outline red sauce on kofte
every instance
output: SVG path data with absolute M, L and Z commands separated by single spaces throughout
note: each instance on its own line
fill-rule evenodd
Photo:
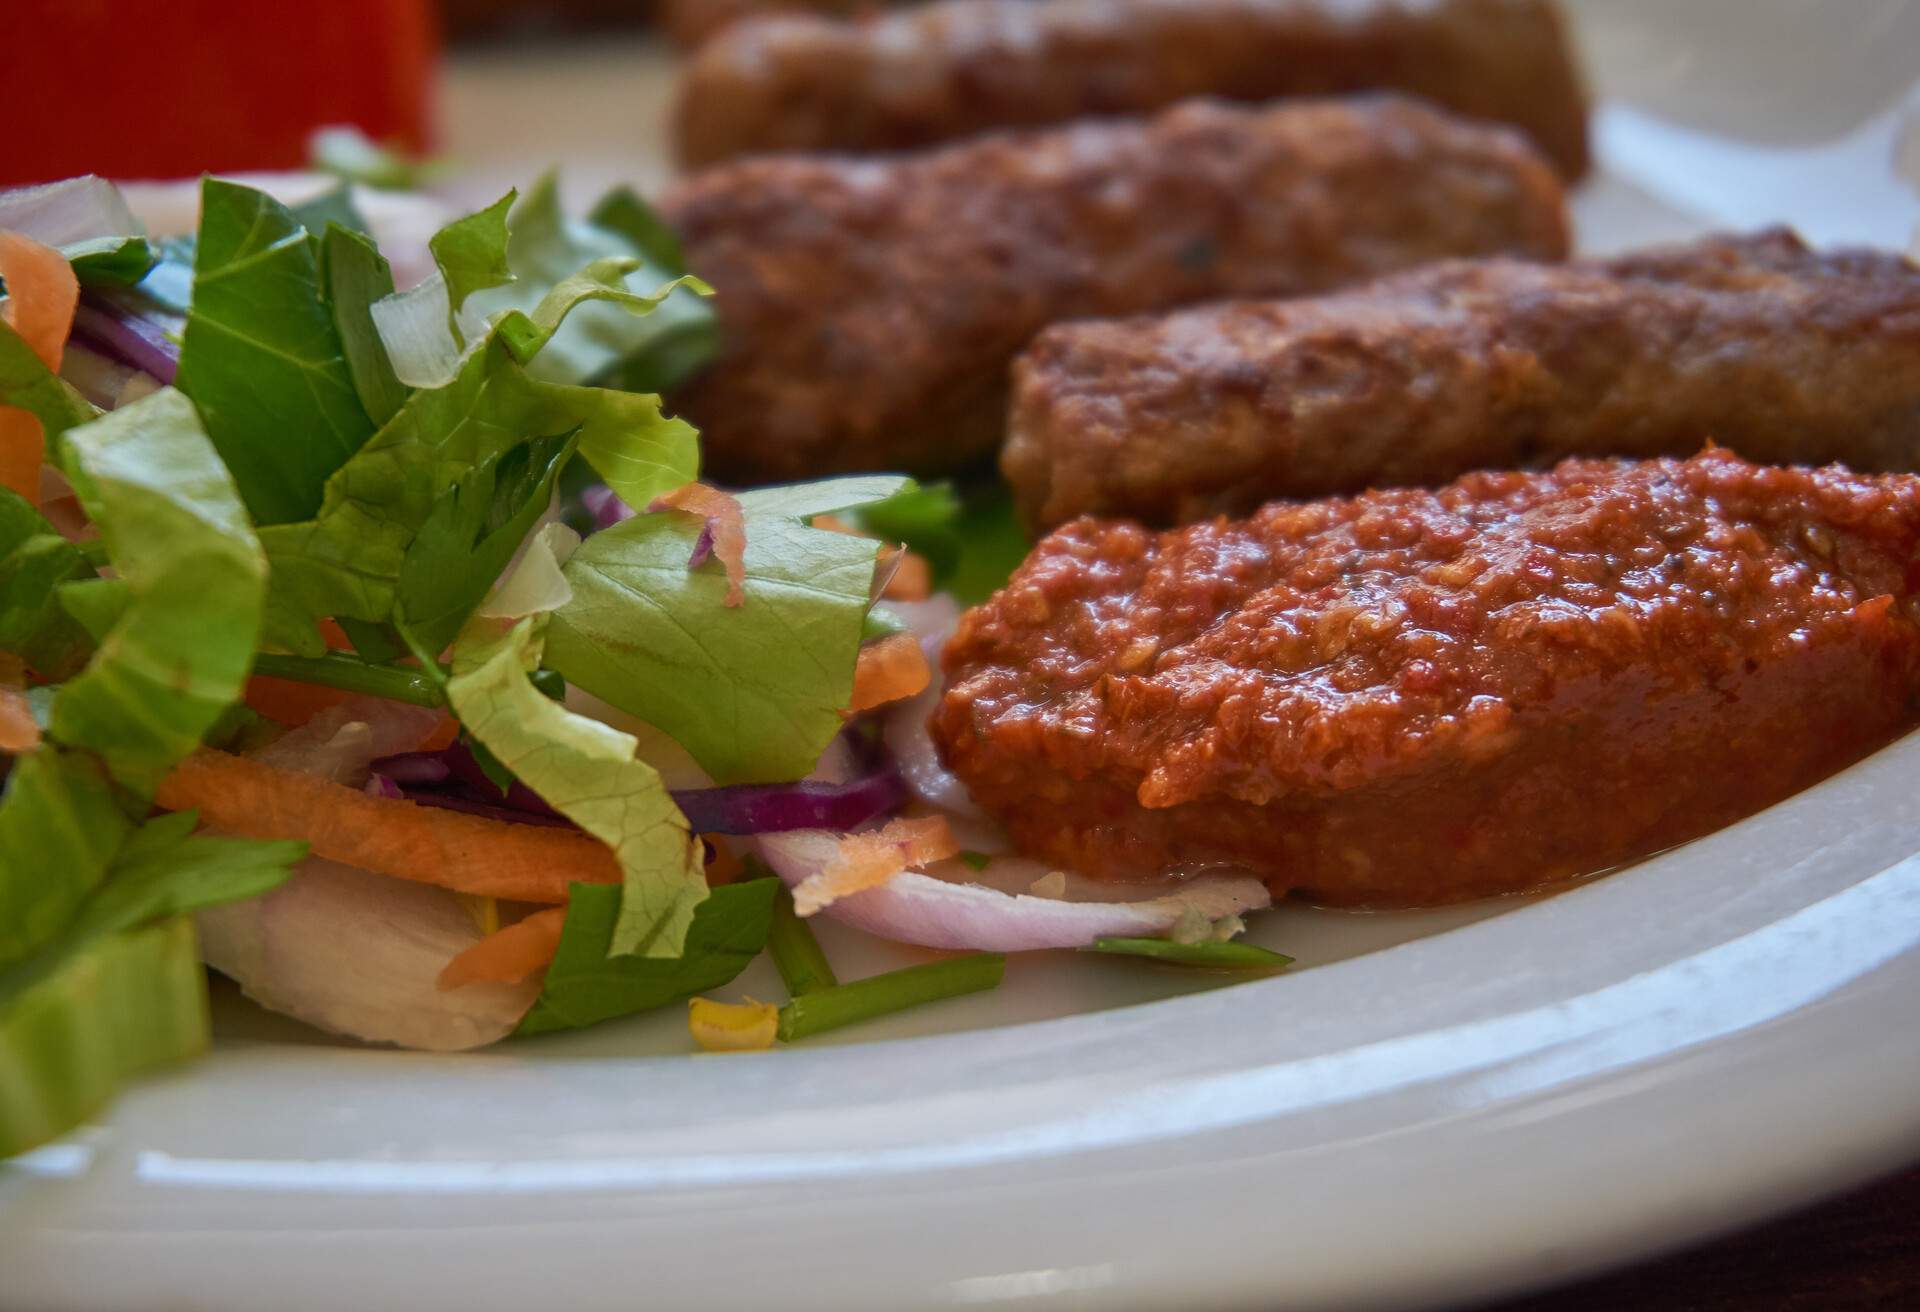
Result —
M 1244 521 L 1215 520 L 1159 534 L 1124 521 L 1077 520 L 1043 540 L 1004 590 L 965 617 L 944 658 L 950 686 L 930 726 L 946 760 L 1027 851 L 1086 872 L 1130 879 L 1219 862 L 1258 871 L 1275 888 L 1335 904 L 1420 905 L 1520 890 L 1615 865 L 1719 828 L 1795 792 L 1885 743 L 1915 722 L 1920 683 L 1920 478 L 1757 466 L 1713 450 L 1688 461 L 1569 461 L 1548 472 L 1475 473 L 1441 490 L 1394 489 L 1337 500 L 1272 504 Z

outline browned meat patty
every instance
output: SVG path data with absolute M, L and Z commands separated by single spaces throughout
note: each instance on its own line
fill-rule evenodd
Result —
M 1557 8 L 1545 0 L 951 0 L 857 23 L 810 16 L 768 17 L 735 24 L 705 44 L 684 75 L 677 124 L 679 154 L 690 167 L 742 154 L 800 150 L 891 150 L 925 145 L 1000 128 L 1044 125 L 1087 116 L 1146 113 L 1201 94 L 1248 102 L 1386 88 L 1418 95 L 1467 116 L 1510 123 L 1529 133 L 1568 179 L 1588 168 L 1585 95 Z
M 1031 525 L 1046 528 L 1082 514 L 1121 515 L 1159 525 L 1248 510 L 1275 497 L 1313 497 L 1397 484 L 1439 484 L 1469 469 L 1547 464 L 1569 455 L 1686 455 L 1713 441 L 1767 463 L 1843 463 L 1865 471 L 1920 470 L 1920 271 L 1896 255 L 1864 251 L 1811 252 L 1788 231 L 1715 238 L 1610 260 L 1551 267 L 1497 259 L 1442 264 L 1318 299 L 1217 304 L 1162 318 L 1064 324 L 1042 333 L 1013 367 L 1014 393 L 1002 466 Z
M 992 137 L 928 153 L 885 158 L 771 157 L 716 167 L 681 183 L 664 201 L 692 269 L 712 283 L 724 345 L 714 365 L 670 400 L 702 430 L 709 469 L 730 481 L 779 480 L 847 470 L 953 468 L 993 454 L 1006 424 L 1007 363 L 1043 326 L 1064 318 L 1162 309 L 1225 295 L 1285 295 L 1321 290 L 1446 256 L 1502 252 L 1555 259 L 1567 245 L 1563 198 L 1553 172 L 1510 130 L 1462 121 L 1408 100 L 1375 98 L 1250 109 L 1200 101 L 1147 121 L 1100 121 L 1032 134 Z
M 750 17 L 813 11 L 832 14 L 852 14 L 871 6 L 871 0 L 657 0 L 655 17 L 673 43 L 683 49 L 694 49 L 724 28 Z
M 1718 450 L 1684 461 L 1569 461 L 1548 472 L 1476 472 L 1439 491 L 1400 489 L 1305 503 L 1273 503 L 1244 521 L 1215 520 L 1157 534 L 1129 521 L 1079 519 L 1044 539 L 1002 592 L 965 615 L 943 658 L 949 685 L 930 727 L 946 760 L 1025 852 L 1084 872 L 1128 879 L 1222 864 L 1255 872 L 1276 889 L 1331 904 L 1420 905 L 1512 892 L 1610 867 L 1714 830 L 1796 792 L 1914 725 L 1920 681 L 1920 477 L 1751 465 Z

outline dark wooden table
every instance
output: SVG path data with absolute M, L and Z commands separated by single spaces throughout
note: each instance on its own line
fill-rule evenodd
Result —
M 1503 1303 L 1484 1312 L 1869 1312 L 1920 1309 L 1920 1168 L 1810 1210 L 1701 1248 L 1554 1292 Z

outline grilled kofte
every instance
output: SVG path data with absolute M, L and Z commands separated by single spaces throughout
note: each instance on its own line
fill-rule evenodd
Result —
M 1349 499 L 1270 504 L 1245 521 L 1215 520 L 1157 534 L 1129 521 L 1081 519 L 1044 538 L 1004 590 L 965 616 L 944 657 L 948 687 L 930 728 L 948 764 L 1029 853 L 1083 872 L 1126 878 L 1225 865 L 1328 904 L 1425 905 L 1515 891 L 1609 867 L 1708 832 L 1779 800 L 1886 743 L 1914 722 L 1920 682 L 1920 477 L 1755 466 L 1719 450 L 1684 461 L 1568 461 L 1549 472 L 1474 473 L 1441 490 L 1384 490 Z
M 1123 515 L 1160 525 L 1249 510 L 1274 497 L 1316 497 L 1387 485 L 1438 484 L 1470 469 L 1547 464 L 1571 455 L 1690 455 L 1712 440 L 1757 461 L 1843 464 L 1864 471 L 1920 470 L 1920 271 L 1896 254 L 1867 251 L 1812 252 L 1786 230 L 1716 238 L 1608 259 L 1552 267 L 1501 259 L 1451 262 L 1316 299 L 1215 304 L 1164 317 L 1064 324 L 1042 333 L 1016 363 L 1004 468 L 1030 524 L 1044 529 L 1082 514 Z
M 797 150 L 887 150 L 922 146 L 995 129 L 1044 125 L 1085 116 L 1146 113 L 1201 94 L 1248 102 L 1389 88 L 1417 95 L 1463 115 L 1505 122 L 1527 131 L 1569 179 L 1587 170 L 1586 101 L 1559 13 L 1548 0 L 1052 0 L 950 0 L 860 22 L 790 14 L 737 24 L 708 42 L 689 67 L 681 92 L 677 139 L 683 164 L 699 165 L 742 154 Z
M 1200 101 L 1146 121 L 1103 121 L 890 158 L 770 157 L 717 167 L 690 178 L 667 197 L 666 212 L 684 241 L 688 265 L 714 285 L 724 347 L 709 371 L 670 399 L 703 433 L 706 467 L 725 481 L 763 481 L 850 470 L 954 468 L 992 455 L 1005 430 L 1008 361 L 1044 326 L 1067 317 L 1136 313 L 1230 295 L 1290 295 L 1314 292 L 1449 256 L 1507 253 L 1545 259 L 1563 256 L 1567 239 L 1563 195 L 1553 172 L 1517 134 L 1390 96 L 1248 109 Z

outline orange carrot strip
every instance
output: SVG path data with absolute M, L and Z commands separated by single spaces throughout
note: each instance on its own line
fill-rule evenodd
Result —
M 742 508 L 737 500 L 728 494 L 698 482 L 690 482 L 654 500 L 648 509 L 671 508 L 702 517 L 710 534 L 713 555 L 721 561 L 728 581 L 728 589 L 724 605 L 731 608 L 743 605 L 745 573 L 744 554 L 746 538 Z
M 960 850 L 958 842 L 944 817 L 935 816 L 916 819 L 895 819 L 879 830 L 845 835 L 835 856 L 818 872 L 804 879 L 794 890 L 795 910 L 801 917 L 810 916 L 840 898 L 885 883 L 904 870 L 953 856 Z
M 7 299 L 0 307 L 0 315 L 49 370 L 58 371 L 78 300 L 78 282 L 66 257 L 58 251 L 16 232 L 0 231 L 0 277 L 6 283 Z
M 725 837 L 717 834 L 703 834 L 702 840 L 712 855 L 705 864 L 705 878 L 710 887 L 735 882 L 744 872 L 744 864 Z
M 249 678 L 244 695 L 246 705 L 258 714 L 289 727 L 300 727 L 321 712 L 349 700 L 354 694 L 338 689 L 270 676 L 254 675 Z
M 25 673 L 23 663 L 10 653 L 0 653 L 0 750 L 15 755 L 34 749 L 40 743 L 41 733 L 26 698 L 24 688 Z
M 48 369 L 58 371 L 78 298 L 78 283 L 67 260 L 60 252 L 15 232 L 0 231 L 0 279 L 6 283 L 7 297 L 0 304 L 0 319 L 15 331 Z M 40 499 L 40 468 L 45 456 L 45 436 L 37 416 L 17 408 L 0 406 L 0 483 L 37 506 Z
M 164 810 L 198 809 L 205 824 L 252 838 L 306 840 L 314 855 L 381 874 L 428 883 L 476 895 L 543 904 L 565 903 L 571 882 L 619 883 L 622 875 L 610 848 L 576 830 L 510 823 L 371 795 L 327 780 L 218 751 L 202 750 L 183 761 L 162 782 L 154 800 Z
M 450 715 L 444 717 L 429 736 L 420 745 L 417 750 L 427 752 L 439 752 L 450 746 L 459 736 L 461 725 Z
M 885 598 L 904 601 L 919 601 L 927 599 L 931 592 L 931 571 L 927 560 L 916 553 L 902 549 L 893 573 L 882 593 Z
M 851 700 L 846 713 L 851 714 L 889 702 L 913 696 L 923 690 L 931 680 L 931 673 L 917 639 L 910 634 L 900 633 L 863 646 L 858 654 Z
M 438 975 L 438 989 L 451 990 L 476 982 L 516 983 L 551 965 L 562 935 L 566 907 L 546 908 L 497 931 L 454 957 Z

